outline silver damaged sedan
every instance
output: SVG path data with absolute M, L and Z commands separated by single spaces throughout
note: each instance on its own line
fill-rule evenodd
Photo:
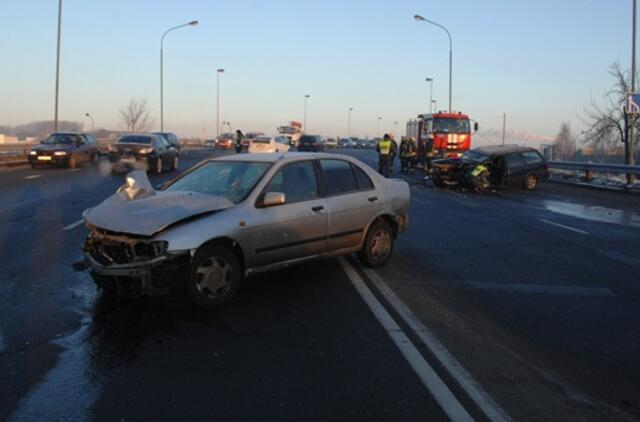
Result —
M 357 253 L 361 261 L 369 267 L 380 267 L 390 259 L 396 236 L 407 228 L 410 191 L 406 182 L 382 177 L 360 161 L 344 155 L 302 153 L 244 154 L 205 160 L 157 190 L 153 189 L 145 172 L 135 171 L 128 174 L 124 185 L 98 206 L 85 211 L 83 215 L 90 232 L 82 249 L 93 278 L 99 287 L 122 296 L 135 297 L 145 295 L 186 294 L 195 305 L 211 308 L 226 303 L 235 295 L 244 277 L 257 272 L 277 269 L 312 259 Z

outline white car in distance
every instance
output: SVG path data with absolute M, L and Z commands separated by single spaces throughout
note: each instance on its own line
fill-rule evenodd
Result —
M 248 152 L 251 153 L 284 153 L 289 151 L 289 141 L 286 137 L 282 136 L 273 137 L 267 136 L 259 136 L 250 141 Z

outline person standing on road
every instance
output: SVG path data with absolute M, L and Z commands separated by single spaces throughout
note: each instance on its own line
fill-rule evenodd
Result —
M 393 167 L 395 158 L 398 153 L 398 145 L 396 142 L 393 134 L 390 134 L 389 137 L 391 141 L 391 155 L 390 159 L 389 168 L 390 174 L 393 174 Z
M 379 155 L 379 173 L 385 177 L 388 177 L 390 168 L 393 146 L 394 142 L 388 134 L 384 134 L 383 139 L 378 142 L 376 149 Z
M 407 163 L 405 157 L 405 153 L 407 141 L 407 137 L 402 137 L 401 140 L 399 148 L 399 155 L 401 166 L 400 173 L 405 173 L 407 170 Z
M 244 139 L 245 138 L 242 132 L 238 129 L 236 132 L 235 141 L 235 147 L 236 153 L 241 153 L 242 151 L 242 142 Z
M 415 171 L 417 152 L 418 149 L 415 140 L 410 136 L 405 142 L 404 155 L 405 169 L 409 174 L 413 174 Z

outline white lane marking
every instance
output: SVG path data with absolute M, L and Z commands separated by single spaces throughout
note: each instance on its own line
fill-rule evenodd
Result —
M 25 180 L 29 180 L 36 179 L 41 177 L 41 175 L 37 174 L 36 175 L 32 175 L 26 176 L 24 178 Z
M 403 355 L 416 374 L 436 401 L 451 420 L 456 421 L 474 421 L 442 380 L 423 357 L 406 335 L 371 292 L 355 269 L 343 258 L 339 258 L 338 260 L 352 284 Z
M 497 404 L 474 378 L 468 372 L 449 352 L 435 336 L 413 313 L 397 296 L 377 273 L 367 268 L 362 269 L 380 292 L 407 324 L 447 371 L 491 421 L 510 421 L 509 415 Z
M 615 297 L 615 295 L 610 289 L 602 287 L 573 286 L 553 285 L 521 284 L 513 284 L 486 282 L 467 281 L 466 284 L 471 287 L 480 290 L 489 290 L 509 292 L 545 294 L 552 295 L 575 296 L 604 296 Z
M 68 169 L 68 171 L 75 172 L 73 171 L 78 171 L 81 169 L 77 168 L 72 168 L 74 169 Z
M 81 219 L 67 226 L 62 229 L 64 231 L 69 231 L 83 224 L 85 220 Z
M 585 231 L 572 227 L 558 223 L 548 220 L 544 219 L 540 219 L 538 220 L 547 224 L 562 228 L 582 234 L 588 235 L 590 233 L 586 231 Z

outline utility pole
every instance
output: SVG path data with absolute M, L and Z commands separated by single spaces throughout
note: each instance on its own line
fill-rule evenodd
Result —
M 305 133 L 309 133 L 307 130 L 307 101 L 310 97 L 309 93 L 304 96 L 304 127 L 303 132 Z
M 426 81 L 429 82 L 430 86 L 429 106 L 429 112 L 430 114 L 434 111 L 432 110 L 433 104 L 433 78 L 426 78 Z
M 226 70 L 222 69 L 217 69 L 217 78 L 216 101 L 216 139 L 219 137 L 220 133 L 220 75 Z
M 353 111 L 353 107 L 350 107 L 348 110 L 348 131 L 347 129 L 348 135 L 349 140 L 351 137 L 351 112 Z
M 502 135 L 502 144 L 504 147 L 505 143 L 506 127 L 506 113 L 503 113 L 503 118 Z
M 57 37 L 56 67 L 55 88 L 55 95 L 54 118 L 54 132 L 58 132 L 59 94 L 59 78 L 60 60 L 61 38 L 61 27 L 62 5 L 62 0 L 59 0 L 58 5 Z
M 636 38 L 637 4 L 637 0 L 633 0 L 632 27 L 632 58 L 631 81 L 631 92 L 635 94 L 636 88 Z M 637 115 L 635 114 L 628 114 L 627 119 L 631 118 L 631 122 L 628 123 L 629 132 L 628 133 L 626 147 L 626 165 L 635 165 L 635 153 L 634 149 L 635 135 L 635 126 Z M 627 182 L 630 184 L 635 181 L 635 176 L 631 174 L 627 174 Z

